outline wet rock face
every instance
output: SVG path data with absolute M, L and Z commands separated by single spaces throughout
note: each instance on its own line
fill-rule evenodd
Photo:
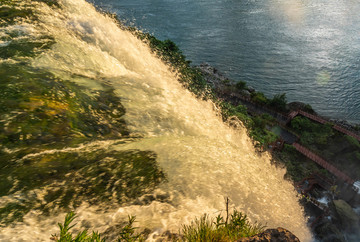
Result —
M 243 238 L 237 241 L 240 242 L 251 242 L 260 241 L 267 242 L 265 241 L 278 242 L 300 242 L 300 240 L 293 234 L 289 231 L 283 228 L 279 227 L 276 229 L 268 229 L 261 233 L 252 237 L 244 238 Z

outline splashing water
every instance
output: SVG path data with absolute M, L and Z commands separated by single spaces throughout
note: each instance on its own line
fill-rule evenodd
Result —
M 82 0 L 61 0 L 58 7 L 38 3 L 28 6 L 18 5 L 18 8 L 30 8 L 36 17 L 34 22 L 25 21 L 3 27 L 2 33 L 9 33 L 10 29 L 19 33 L 19 37 L 28 41 L 46 37 L 51 43 L 48 48 L 36 47 L 33 56 L 2 59 L 2 63 L 17 65 L 25 61 L 32 70 L 50 73 L 59 87 L 75 85 L 82 88 L 92 98 L 110 88 L 120 100 L 125 112 L 122 118 L 127 130 L 113 134 L 111 130 L 115 129 L 115 118 L 111 119 L 96 112 L 94 107 L 78 107 L 80 113 L 87 112 L 96 117 L 103 135 L 89 135 L 78 126 L 71 137 L 93 137 L 85 142 L 70 143 L 63 142 L 62 146 L 31 150 L 17 162 L 40 158 L 36 165 L 42 168 L 54 155 L 60 160 L 68 156 L 75 160 L 78 156 L 95 153 L 93 161 L 100 166 L 104 163 L 113 161 L 124 164 L 125 175 L 128 167 L 135 167 L 139 154 L 147 156 L 149 151 L 166 178 L 147 188 L 140 189 L 139 195 L 130 196 L 131 188 L 122 193 L 120 202 L 93 203 L 87 196 L 76 209 L 80 222 L 77 227 L 94 229 L 102 232 L 124 222 L 128 214 L 137 215 L 138 227 L 151 228 L 154 236 L 167 230 L 178 232 L 181 224 L 187 223 L 205 213 L 216 216 L 219 211 L 224 209 L 224 197 L 229 196 L 232 206 L 246 213 L 252 221 L 258 221 L 270 227 L 280 226 L 289 229 L 303 241 L 309 241 L 311 236 L 295 191 L 290 183 L 283 179 L 284 171 L 271 165 L 269 155 L 257 155 L 243 127 L 232 129 L 222 122 L 211 103 L 198 100 L 180 85 L 167 66 L 152 54 L 148 46 L 126 31 L 120 28 L 114 20 L 96 11 L 92 5 Z M 47 189 L 66 189 L 60 179 L 41 184 L 26 191 L 19 189 L 17 193 L 10 189 L 8 193 L 1 197 L 0 206 L 4 207 L 10 202 L 23 199 L 24 194 L 36 193 L 37 205 L 26 212 L 21 220 L 2 226 L 0 240 L 18 239 L 28 241 L 47 241 L 51 235 L 58 231 L 56 223 L 63 220 L 64 216 L 59 204 L 54 206 L 47 216 L 38 209 L 40 204 L 46 209 Z M 66 104 L 42 99 L 29 98 L 22 107 L 32 111 L 46 105 L 48 117 L 69 113 L 69 108 L 76 106 L 69 100 Z M 72 171 L 81 178 L 92 172 L 94 167 Z M 136 173 L 128 185 L 144 180 L 142 173 Z M 96 153 L 99 149 L 112 154 L 108 158 Z M 3 148 L 9 156 L 17 150 L 13 147 L 5 149 L 3 144 Z M 10 123 L 14 116 L 8 115 L 6 121 Z M 74 99 L 78 92 L 74 91 L 69 94 Z M 114 109 L 109 115 L 114 115 L 120 110 Z M 105 137 L 106 132 L 111 134 L 111 140 Z M 111 108 L 115 102 L 105 102 Z M 74 120 L 70 128 L 77 125 Z M 88 190 L 75 190 L 79 193 Z M 159 172 L 154 168 L 151 173 Z M 102 163 L 97 163 L 101 156 Z M 114 178 L 101 177 L 109 180 Z M 105 126 L 110 130 L 105 132 Z M 117 180 L 114 184 L 120 186 Z

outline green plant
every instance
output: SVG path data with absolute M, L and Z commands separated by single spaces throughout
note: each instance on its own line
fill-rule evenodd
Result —
M 133 223 L 135 222 L 136 217 L 134 216 L 128 216 L 128 224 L 123 227 L 119 235 L 118 242 L 125 241 L 129 242 L 138 241 L 142 241 L 143 239 L 141 235 L 142 234 L 135 234 L 135 231 L 136 227 L 133 227 Z
M 235 209 L 231 215 L 228 223 L 225 222 L 224 218 L 220 215 L 217 216 L 215 221 L 206 214 L 199 218 L 200 219 L 196 218 L 194 222 L 189 225 L 183 225 L 182 233 L 183 233 L 185 241 L 235 241 L 241 238 L 245 237 L 249 237 L 260 233 L 264 230 L 264 226 L 256 223 L 252 225 L 248 220 L 247 216 L 236 210 Z
M 229 216 L 229 208 L 228 204 L 229 200 L 227 198 L 226 203 L 226 220 L 220 215 L 217 216 L 215 221 L 206 214 L 199 218 L 197 218 L 189 225 L 184 225 L 182 230 L 183 236 L 177 239 L 183 241 L 234 241 L 240 238 L 253 236 L 254 235 L 263 232 L 265 227 L 257 223 L 250 223 L 246 215 L 236 210 Z M 101 234 L 97 232 L 93 232 L 89 235 L 87 230 L 80 231 L 74 238 L 73 235 L 70 231 L 75 225 L 71 225 L 76 217 L 75 212 L 69 212 L 66 216 L 63 224 L 59 223 L 60 233 L 59 235 L 52 235 L 51 239 L 60 242 L 105 242 L 105 238 L 101 238 Z M 128 223 L 122 227 L 117 240 L 119 242 L 127 241 L 128 242 L 143 241 L 144 239 L 142 235 L 134 232 L 137 228 L 133 226 L 136 218 L 135 216 L 128 216 Z
M 315 112 L 310 104 L 306 104 L 303 109 L 305 111 L 309 113 L 314 114 Z
M 54 234 L 51 239 L 60 242 L 105 242 L 105 238 L 101 238 L 100 233 L 94 231 L 89 235 L 87 230 L 80 231 L 73 239 L 73 234 L 69 231 L 76 225 L 70 225 L 76 217 L 75 213 L 72 211 L 66 215 L 65 219 L 64 224 L 58 223 L 59 229 L 60 227 L 60 232 L 59 236 Z M 135 222 L 136 216 L 128 216 L 128 222 L 121 230 L 118 237 L 117 241 L 120 242 L 127 241 L 125 242 L 143 241 L 141 234 L 135 233 L 136 227 L 133 227 L 133 223 Z
M 323 146 L 327 145 L 328 141 L 329 138 L 334 135 L 334 131 L 331 124 L 330 123 L 322 124 L 316 123 L 307 118 L 299 116 L 294 118 L 291 122 L 291 128 L 296 132 L 301 135 L 301 143 L 309 147 L 314 145 L 318 145 Z
M 267 98 L 263 93 L 259 92 L 254 92 L 252 93 L 251 94 L 251 99 L 252 101 L 261 105 L 266 105 L 270 102 L 269 101 Z
M 242 91 L 240 90 L 244 90 L 246 87 L 246 82 L 242 81 L 238 81 L 235 85 L 236 89 Z
M 286 106 L 287 104 L 286 94 L 284 93 L 282 94 L 278 94 L 273 97 L 274 98 L 269 101 L 269 105 L 273 108 L 282 112 L 288 111 L 287 110 Z
M 231 84 L 231 83 L 230 79 L 226 79 L 228 78 L 225 79 L 220 82 L 225 85 L 230 86 Z
M 220 215 L 217 216 L 215 221 L 206 214 L 199 218 L 200 219 L 196 218 L 190 225 L 183 225 L 182 233 L 185 241 L 235 241 L 241 238 L 245 237 L 249 237 L 257 234 L 263 232 L 265 226 L 257 223 L 251 224 L 248 219 L 246 215 L 243 214 L 235 209 L 229 218 L 228 201 L 230 200 L 226 199 L 226 220 Z
M 358 140 L 353 137 L 346 135 L 345 137 L 349 144 L 349 145 L 353 146 L 357 148 L 360 148 L 360 144 Z
M 59 238 L 56 234 L 52 235 L 52 239 L 58 242 L 103 242 L 106 240 L 101 238 L 100 234 L 97 232 L 93 232 L 89 235 L 87 230 L 84 230 L 80 232 L 73 238 L 73 236 L 71 232 L 70 233 L 70 229 L 74 227 L 76 225 L 70 225 L 76 217 L 75 213 L 71 211 L 66 215 L 65 220 L 63 224 L 59 223 L 58 224 L 58 225 L 60 229 L 60 233 Z

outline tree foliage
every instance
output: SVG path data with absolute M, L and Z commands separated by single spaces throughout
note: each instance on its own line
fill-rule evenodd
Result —
M 269 102 L 269 105 L 273 108 L 279 111 L 284 112 L 287 110 L 286 107 L 287 103 L 286 94 L 284 93 L 280 94 L 275 95 Z

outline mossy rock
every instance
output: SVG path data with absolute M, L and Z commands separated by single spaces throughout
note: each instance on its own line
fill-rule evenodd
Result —
M 347 230 L 358 229 L 359 225 L 360 218 L 348 203 L 343 200 L 334 200 L 333 202 L 336 213 L 341 224 L 343 228 Z

